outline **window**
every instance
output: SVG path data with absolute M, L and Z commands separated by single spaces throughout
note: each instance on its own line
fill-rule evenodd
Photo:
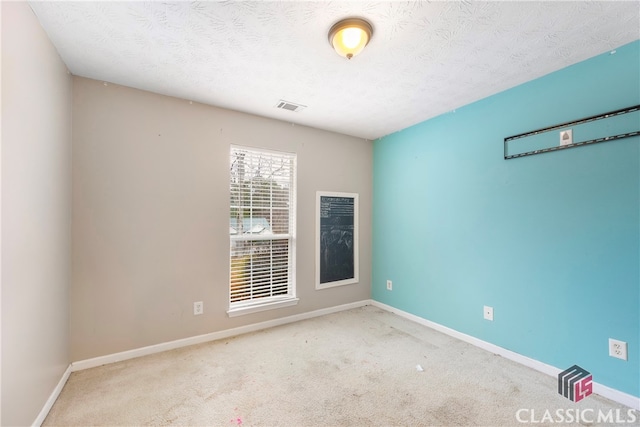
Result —
M 296 158 L 295 154 L 267 151 L 244 147 L 232 146 L 230 153 L 230 294 L 229 315 L 232 316 L 296 304 L 294 267 L 295 255 L 295 192 Z

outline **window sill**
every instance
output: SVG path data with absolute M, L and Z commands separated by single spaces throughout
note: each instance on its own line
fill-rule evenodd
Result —
M 262 302 L 254 302 L 246 305 L 233 307 L 228 310 L 227 313 L 229 317 L 235 317 L 258 312 L 286 307 L 296 305 L 300 299 L 293 297 L 287 297 L 287 298 Z

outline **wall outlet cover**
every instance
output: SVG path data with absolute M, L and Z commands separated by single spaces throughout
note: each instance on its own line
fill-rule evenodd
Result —
M 612 357 L 621 359 L 627 361 L 627 342 L 622 341 L 609 338 L 609 355 Z
M 193 305 L 193 314 L 195 315 L 199 315 L 203 314 L 203 302 L 201 301 L 199 302 L 194 302 Z
M 484 306 L 483 311 L 484 319 L 488 320 L 493 321 L 493 308 L 494 307 Z

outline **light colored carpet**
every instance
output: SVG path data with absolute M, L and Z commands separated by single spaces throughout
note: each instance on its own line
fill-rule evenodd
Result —
M 560 425 L 559 421 L 534 424 L 530 421 L 541 421 L 545 411 L 570 410 L 617 411 L 625 417 L 629 409 L 594 394 L 575 404 L 558 394 L 555 379 L 375 307 L 368 306 L 219 341 L 179 349 L 73 373 L 43 425 L 107 425 L 310 426 L 518 425 L 517 412 L 532 425 Z

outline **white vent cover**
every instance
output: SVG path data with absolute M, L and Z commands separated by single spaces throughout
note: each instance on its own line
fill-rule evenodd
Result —
M 307 106 L 287 101 L 280 99 L 276 106 L 277 108 L 291 111 L 295 112 L 299 112 L 306 108 L 306 107 Z

